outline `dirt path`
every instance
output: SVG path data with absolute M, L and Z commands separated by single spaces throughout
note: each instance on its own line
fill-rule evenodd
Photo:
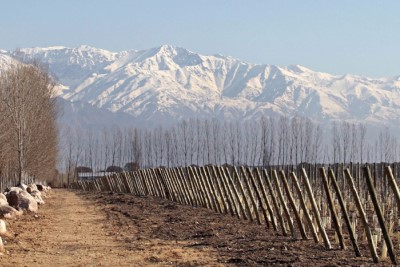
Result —
M 65 190 L 55 190 L 41 207 L 38 214 L 26 214 L 14 221 L 7 221 L 12 236 L 5 238 L 7 251 L 0 258 L 0 266 L 214 266 L 315 266 L 390 266 L 388 259 L 377 265 L 373 264 L 365 244 L 362 244 L 362 251 L 365 257 L 355 258 L 351 247 L 344 251 L 336 249 L 338 245 L 334 243 L 334 250 L 325 250 L 322 244 L 315 244 L 311 239 L 306 241 L 294 239 L 280 235 L 263 225 L 241 220 L 228 215 L 218 214 L 210 210 L 182 205 L 166 200 L 148 197 L 137 197 L 132 195 L 107 192 L 72 192 Z M 333 241 L 333 231 L 329 234 Z
M 97 205 L 92 201 L 81 197 L 75 193 L 64 190 L 55 190 L 47 200 L 46 204 L 40 207 L 38 215 L 25 215 L 14 221 L 8 221 L 10 231 L 15 237 L 5 238 L 7 252 L 0 259 L 0 266 L 144 266 L 159 265 L 159 259 L 163 258 L 163 265 L 200 265 L 219 266 L 213 259 L 217 258 L 210 249 L 194 249 L 184 246 L 183 242 L 168 242 L 152 239 L 139 241 L 144 249 L 140 252 L 132 249 L 122 240 L 118 240 L 118 230 L 108 219 L 101 205 Z M 131 232 L 133 236 L 138 231 L 132 228 Z

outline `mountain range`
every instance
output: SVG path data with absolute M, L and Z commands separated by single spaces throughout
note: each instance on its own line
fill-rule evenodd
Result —
M 292 65 L 283 67 L 266 64 L 252 64 L 232 57 L 219 55 L 202 55 L 183 48 L 167 45 L 145 50 L 133 50 L 114 52 L 83 45 L 75 48 L 71 48 L 59 46 L 43 48 L 25 48 L 14 51 L 0 50 L 0 69 L 4 69 L 16 59 L 37 59 L 48 64 L 50 71 L 59 82 L 57 93 L 64 108 L 63 122 L 72 124 L 91 125 L 99 128 L 112 123 L 119 125 L 152 126 L 161 124 L 167 125 L 186 118 L 207 118 L 245 120 L 256 119 L 263 115 L 270 116 L 286 115 L 290 117 L 297 115 L 307 117 L 318 123 L 329 123 L 333 121 L 344 120 L 351 122 L 361 122 L 378 127 L 387 126 L 400 128 L 400 76 L 381 78 L 371 78 L 354 75 L 334 75 L 314 71 L 299 65 Z

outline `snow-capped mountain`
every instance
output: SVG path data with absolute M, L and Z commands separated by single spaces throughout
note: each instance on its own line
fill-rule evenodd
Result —
M 283 67 L 247 63 L 235 58 L 218 55 L 208 56 L 198 54 L 179 47 L 165 45 L 160 47 L 140 51 L 134 50 L 119 52 L 112 52 L 87 46 L 82 46 L 75 48 L 58 47 L 21 49 L 17 52 L 0 52 L 0 68 L 3 57 L 10 54 L 17 58 L 36 58 L 49 64 L 50 71 L 57 77 L 61 84 L 59 96 L 66 100 L 87 103 L 99 108 L 130 115 L 136 123 L 165 124 L 183 118 L 199 117 L 205 118 L 250 119 L 265 115 L 306 116 L 318 122 L 326 122 L 343 119 L 354 122 L 365 122 L 375 125 L 400 125 L 400 77 L 375 79 L 353 75 L 333 75 L 313 71 L 298 65 Z

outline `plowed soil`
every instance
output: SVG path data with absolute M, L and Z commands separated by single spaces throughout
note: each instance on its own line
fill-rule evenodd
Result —
M 336 249 L 326 251 L 322 244 L 316 244 L 311 240 L 304 241 L 282 236 L 265 227 L 249 221 L 241 221 L 229 215 L 222 215 L 206 209 L 190 207 L 159 199 L 107 192 L 93 193 L 62 190 L 54 190 L 37 215 L 26 214 L 13 221 L 7 221 L 10 234 L 4 238 L 6 251 L 0 258 L 0 266 L 236 266 L 387 266 L 391 263 L 386 260 L 377 265 L 373 264 L 368 252 L 363 248 L 364 257 L 356 258 L 350 246 L 344 251 Z

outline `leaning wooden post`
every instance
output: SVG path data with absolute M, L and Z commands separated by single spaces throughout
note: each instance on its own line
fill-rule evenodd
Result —
M 123 177 L 122 179 L 125 187 L 126 189 L 126 193 L 132 193 L 132 190 L 129 184 L 127 177 L 127 173 L 122 173 L 122 177 Z
M 303 194 L 301 190 L 301 188 L 296 175 L 295 172 L 292 172 L 291 175 L 292 179 L 294 182 L 295 187 L 300 200 L 300 203 L 305 216 L 310 229 L 315 243 L 319 243 L 319 240 L 318 235 L 315 228 L 308 210 L 306 206 Z
M 372 239 L 372 236 L 370 228 L 362 205 L 358 194 L 355 187 L 354 182 L 350 173 L 348 169 L 345 170 L 345 175 L 347 179 L 350 186 L 350 190 L 352 194 L 355 201 L 355 203 L 360 215 L 362 223 L 363 223 L 367 237 L 369 246 L 373 260 L 376 263 L 380 262 L 377 254 L 375 245 Z
M 254 212 L 256 216 L 257 223 L 260 224 L 261 224 L 261 218 L 258 209 L 257 204 L 254 198 L 253 194 L 253 190 L 251 190 L 248 175 L 247 177 L 246 172 L 243 166 L 240 167 L 241 172 L 243 175 L 246 188 L 246 189 L 248 192 L 248 196 L 251 202 L 254 209 Z
M 245 194 L 243 185 L 241 181 L 241 179 L 236 167 L 234 166 L 233 165 L 233 169 L 235 176 L 236 176 L 238 185 L 239 185 L 240 193 L 242 196 L 246 209 L 248 216 L 245 216 L 245 219 L 250 219 L 250 221 L 254 221 L 254 219 L 250 209 L 250 206 L 249 201 Z
M 245 209 L 243 203 L 240 198 L 239 193 L 236 187 L 235 183 L 232 178 L 232 173 L 230 173 L 228 168 L 221 167 L 221 171 L 223 176 L 224 176 L 226 181 L 228 181 L 228 184 L 231 189 L 232 192 L 235 199 L 238 204 L 236 206 L 237 216 L 240 220 L 242 218 L 246 220 L 247 220 Z
M 261 192 L 259 192 L 259 190 L 256 184 L 254 176 L 250 168 L 248 167 L 246 168 L 250 177 L 250 181 L 252 186 L 253 187 L 256 194 L 256 196 L 260 206 L 263 213 L 264 219 L 266 224 L 268 228 L 270 227 L 269 224 L 267 213 L 267 212 L 264 206 L 263 205 L 262 197 L 261 196 Z
M 182 194 L 182 198 L 185 202 L 183 203 L 186 203 L 188 205 L 194 206 L 194 203 L 191 197 L 189 188 L 185 180 L 179 176 L 178 171 L 176 168 L 170 168 L 168 172 L 170 175 L 170 176 L 174 178 L 178 185 L 180 185 L 179 187 Z
M 222 213 L 222 210 L 220 206 L 217 197 L 217 193 L 216 195 L 215 189 L 209 176 L 207 170 L 206 172 L 206 167 L 200 167 L 199 171 L 202 175 L 204 177 L 204 181 L 210 194 L 212 207 L 213 207 L 213 210 L 219 213 Z
M 229 193 L 226 187 L 226 186 L 225 182 L 223 178 L 217 170 L 215 166 L 212 166 L 211 168 L 215 178 L 221 189 L 221 193 L 224 195 L 223 200 L 225 204 L 227 214 L 229 210 L 229 212 L 233 217 L 234 215 L 234 211 L 233 207 L 234 205 L 233 200 L 231 201 Z
M 104 176 L 103 179 L 104 177 L 106 187 L 106 191 L 112 191 L 110 182 L 108 178 L 108 176 Z
M 135 180 L 133 173 L 134 172 L 129 172 L 128 175 L 129 173 L 129 178 L 130 184 L 131 184 L 133 189 L 133 193 L 134 195 L 138 195 L 139 193 L 139 191 L 136 183 Z
M 150 171 L 152 175 L 156 185 L 158 193 L 158 197 L 163 198 L 163 190 L 162 186 L 160 182 L 160 178 L 157 174 L 155 170 L 156 169 L 150 169 Z
M 227 182 L 228 188 L 233 196 L 234 202 L 235 203 L 237 203 L 237 205 L 235 204 L 235 207 L 237 214 L 236 214 L 239 219 L 241 218 L 243 218 L 247 215 L 245 215 L 244 207 L 240 199 L 239 195 L 230 175 L 230 173 L 222 167 L 220 168 L 221 172 Z M 242 217 L 241 216 L 242 213 Z
M 394 251 L 393 245 L 391 240 L 386 226 L 384 222 L 384 217 L 382 213 L 381 206 L 378 200 L 375 189 L 374 189 L 370 171 L 369 166 L 364 167 L 364 174 L 365 172 L 367 184 L 376 213 L 386 244 L 390 258 L 393 264 L 397 266 L 397 260 L 396 255 Z
M 388 177 L 389 183 L 391 188 L 394 193 L 396 199 L 398 211 L 400 211 L 400 192 L 398 187 L 394 176 L 392 170 L 390 166 L 387 166 L 386 168 L 386 172 Z
M 273 212 L 272 208 L 267 196 L 266 188 L 262 181 L 262 178 L 260 172 L 258 168 L 255 168 L 256 175 L 257 179 L 259 185 L 268 211 L 270 215 L 270 217 L 274 231 L 277 231 L 277 227 Z
M 212 169 L 212 165 L 211 167 L 206 167 L 206 170 L 211 181 L 214 187 L 216 196 L 221 209 L 221 213 L 228 213 L 228 208 L 224 200 L 224 196 L 222 192 L 222 190 L 219 184 L 217 177 L 214 177 L 210 169 Z
M 270 181 L 270 178 L 266 169 L 263 170 L 263 171 L 265 178 L 266 183 L 271 196 L 272 201 L 281 227 L 282 233 L 285 236 L 287 236 L 287 233 L 283 217 L 281 213 L 280 212 L 278 202 L 275 196 L 272 185 Z
M 186 179 L 190 183 L 192 190 L 193 195 L 195 200 L 196 206 L 200 207 L 203 206 L 202 200 L 201 193 L 195 180 L 195 177 L 191 176 L 190 173 L 187 172 L 187 167 L 182 167 L 180 168 L 181 172 Z
M 220 194 L 222 206 L 223 208 L 223 212 L 227 214 L 230 212 L 230 204 L 227 199 L 228 199 L 228 196 L 224 193 L 226 193 L 223 186 L 222 181 L 221 182 L 215 170 L 215 166 L 211 166 L 206 169 L 208 169 L 210 173 L 210 177 L 213 177 L 213 182 L 214 180 L 216 188 L 218 191 L 219 196 Z
M 199 177 L 199 180 L 201 185 L 204 189 L 204 191 L 206 195 L 207 199 L 206 204 L 207 202 L 207 208 L 210 209 L 214 209 L 211 195 L 211 191 L 210 191 L 208 186 L 206 182 L 206 180 L 202 173 L 200 168 L 198 167 L 193 169 L 194 173 Z
M 346 226 L 349 233 L 350 239 L 352 243 L 354 250 L 355 253 L 357 257 L 361 257 L 362 255 L 361 253 L 356 239 L 354 233 L 348 214 L 345 203 L 344 203 L 343 199 L 338 183 L 337 183 L 334 171 L 330 168 L 329 173 L 330 179 L 331 181 L 340 205 L 342 214 L 345 221 Z
M 292 209 L 300 231 L 300 233 L 303 239 L 308 239 L 306 232 L 303 225 L 299 214 L 293 199 L 287 180 L 285 173 L 282 169 L 280 172 L 281 179 L 283 183 L 289 203 Z
M 329 189 L 329 185 L 328 180 L 325 169 L 324 167 L 320 168 L 320 174 L 322 178 L 323 182 L 323 187 L 324 187 L 327 198 L 328 204 L 331 214 L 334 225 L 339 241 L 339 242 L 341 249 L 346 249 L 346 246 L 344 241 L 343 234 L 341 228 L 335 209 L 331 194 Z
M 174 180 L 175 182 L 175 178 L 172 174 L 170 169 L 165 169 L 166 180 L 168 183 L 170 187 L 170 191 L 172 198 L 172 200 L 177 202 L 180 203 L 181 203 L 181 198 L 180 200 L 179 195 L 175 186 Z
M 193 170 L 191 166 L 190 166 L 186 168 L 188 172 L 188 177 L 189 175 L 192 179 L 195 186 L 195 190 L 198 191 L 199 200 L 202 207 L 207 207 L 207 201 L 206 194 L 205 194 L 203 186 L 201 185 L 199 177 L 196 174 Z
M 147 172 L 147 175 L 152 187 L 153 195 L 154 197 L 158 197 L 159 195 L 159 188 L 158 188 L 156 180 L 154 175 L 152 174 L 151 169 L 147 169 L 146 174 Z
M 231 215 L 233 216 L 237 215 L 236 216 L 240 215 L 236 205 L 233 193 L 229 185 L 229 183 L 227 179 L 222 170 L 222 167 L 217 167 L 216 170 L 218 174 L 221 179 L 228 197 L 228 201 L 231 203 L 230 207 L 231 211 Z
M 297 238 L 293 223 L 291 219 L 290 214 L 285 201 L 283 197 L 283 193 L 282 193 L 278 179 L 278 176 L 276 170 L 273 170 L 273 178 L 276 185 L 276 189 L 284 212 L 286 217 L 293 237 L 296 238 Z
M 322 236 L 325 246 L 327 249 L 331 249 L 331 245 L 328 237 L 326 233 L 325 229 L 322 224 L 319 211 L 313 194 L 306 171 L 303 167 L 302 169 L 302 173 L 306 190 L 306 191 L 311 202 L 312 209 L 316 220 L 317 221 L 317 225 Z

